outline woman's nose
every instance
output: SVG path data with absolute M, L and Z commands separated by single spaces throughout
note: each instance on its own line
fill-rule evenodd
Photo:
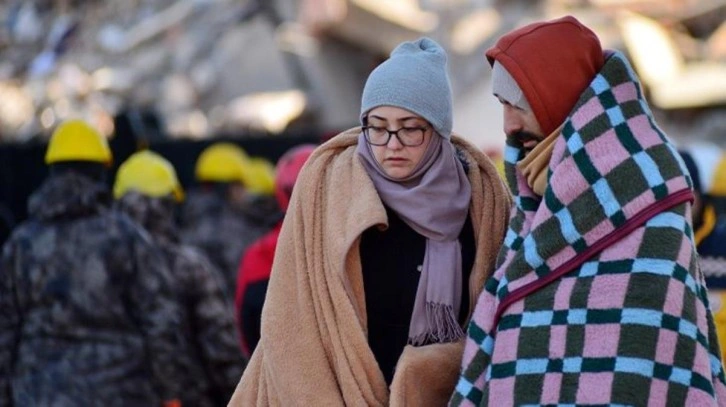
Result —
M 387 144 L 387 147 L 395 150 L 403 148 L 403 146 L 397 136 L 397 134 L 389 133 L 390 137 Z

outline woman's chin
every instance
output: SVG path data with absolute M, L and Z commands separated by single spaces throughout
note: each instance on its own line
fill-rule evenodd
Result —
M 391 178 L 396 179 L 401 179 L 406 178 L 409 174 L 410 176 L 411 171 L 409 168 L 405 167 L 395 166 L 397 167 L 389 167 L 385 168 L 385 171 L 387 175 Z

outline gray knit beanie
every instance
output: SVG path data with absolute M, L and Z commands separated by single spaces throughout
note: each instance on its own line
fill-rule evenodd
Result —
M 447 69 L 447 55 L 443 48 L 430 38 L 424 37 L 412 42 L 403 42 L 392 51 L 391 56 L 372 71 L 368 78 L 363 91 L 360 116 L 361 124 L 371 109 L 381 106 L 394 106 L 408 110 L 426 119 L 443 138 L 450 138 L 452 126 L 452 94 Z
M 498 61 L 494 61 L 491 79 L 492 83 L 492 94 L 501 98 L 513 106 L 531 112 L 532 110 L 521 89 L 509 72 Z

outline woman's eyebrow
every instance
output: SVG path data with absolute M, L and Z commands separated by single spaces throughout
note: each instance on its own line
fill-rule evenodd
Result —
M 423 123 L 426 121 L 423 118 L 415 116 L 410 116 L 412 117 L 408 117 L 400 119 L 399 120 L 399 121 L 404 122 L 414 121 L 418 124 L 419 123 Z
M 390 121 L 400 122 L 404 122 L 412 120 L 418 120 L 423 121 L 425 120 L 417 116 L 406 116 L 408 117 L 398 118 Z M 387 122 L 390 120 L 384 117 L 374 115 L 370 115 L 369 118 L 372 119 L 376 119 L 382 121 Z
M 381 121 L 387 122 L 387 119 L 383 117 L 374 115 L 370 115 L 369 118 L 370 119 L 375 119 Z

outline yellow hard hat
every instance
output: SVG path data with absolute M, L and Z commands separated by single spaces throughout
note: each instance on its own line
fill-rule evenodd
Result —
M 714 171 L 711 188 L 711 194 L 715 196 L 726 197 L 726 155 L 721 157 L 721 158 Z
M 239 182 L 244 183 L 244 175 L 247 158 L 246 153 L 238 146 L 232 143 L 224 142 L 215 143 L 203 150 L 196 162 L 195 175 L 198 181 L 219 182 Z
M 114 197 L 118 199 L 130 191 L 134 191 L 150 197 L 161 197 L 173 195 L 178 202 L 184 201 L 184 193 L 177 176 L 174 168 L 171 163 L 161 156 L 153 152 L 146 150 L 132 155 L 119 167 L 113 190 Z
M 82 120 L 76 119 L 72 119 L 62 123 L 57 127 L 52 135 L 46 152 L 45 159 L 46 164 L 51 164 L 66 161 L 87 161 L 98 162 L 110 166 L 112 162 L 112 154 L 107 139 L 91 126 Z
M 720 345 L 722 360 L 726 355 L 726 290 L 714 289 L 708 289 L 708 296 L 718 339 Z
M 274 185 L 275 169 L 272 163 L 266 159 L 261 157 L 253 157 L 247 160 L 246 170 L 243 174 L 244 182 L 243 182 L 248 191 L 255 194 L 264 195 L 272 195 L 274 192 Z

